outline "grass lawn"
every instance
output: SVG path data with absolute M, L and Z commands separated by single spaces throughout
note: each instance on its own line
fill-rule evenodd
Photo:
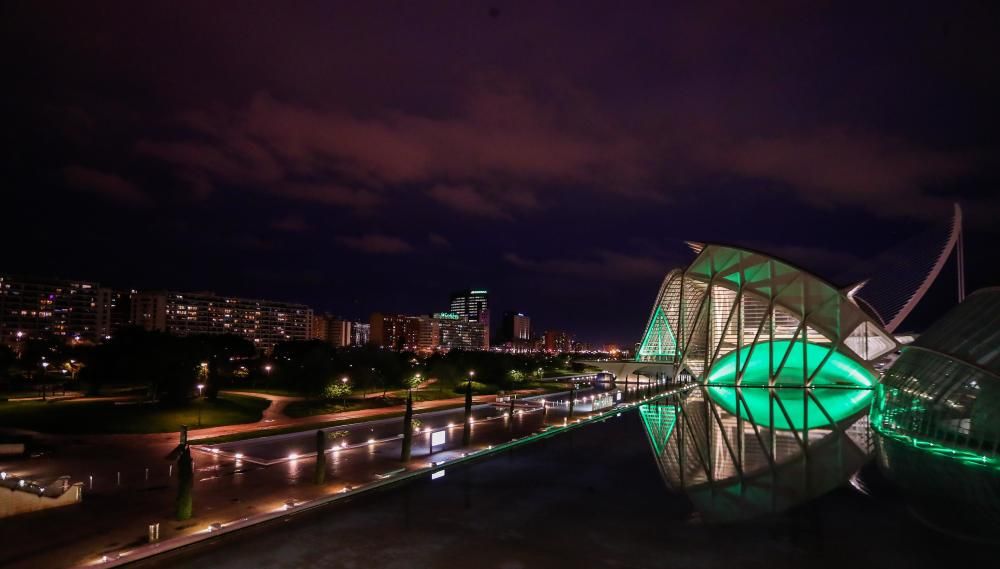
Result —
M 339 399 L 331 401 L 311 399 L 290 402 L 284 409 L 285 415 L 296 418 L 364 409 L 373 409 L 405 405 L 405 390 L 389 390 L 389 397 L 368 397 L 364 398 L 348 397 L 346 407 Z M 414 390 L 413 394 L 413 402 L 423 402 L 460 397 L 461 395 L 450 389 L 437 389 Z
M 405 398 L 390 396 L 386 398 L 376 397 L 361 399 L 348 398 L 346 407 L 338 400 L 333 401 L 319 400 L 302 400 L 289 403 L 284 410 L 285 415 L 295 418 L 299 418 L 325 414 L 366 409 L 374 409 L 397 406 L 405 404 Z M 414 395 L 414 401 L 427 401 L 435 398 L 421 399 Z
M 226 388 L 222 391 L 257 393 L 280 396 L 293 397 L 300 397 L 302 394 L 291 390 L 278 388 L 260 387 L 261 388 L 245 387 L 237 387 L 235 388 Z
M 184 405 L 148 404 L 133 404 L 119 405 L 104 401 L 81 402 L 66 401 L 52 402 L 33 401 L 0 403 L 0 427 L 10 427 L 44 432 L 80 434 L 89 433 L 147 433 L 176 432 L 183 423 L 197 428 L 200 414 L 201 426 L 206 427 L 255 422 L 260 420 L 263 411 L 269 404 L 268 400 L 240 395 L 222 395 L 215 401 L 199 399 Z
M 568 391 L 572 389 L 572 382 L 543 382 L 535 381 L 533 382 L 526 382 L 517 388 L 520 389 L 539 389 L 543 391 L 543 393 L 550 393 Z

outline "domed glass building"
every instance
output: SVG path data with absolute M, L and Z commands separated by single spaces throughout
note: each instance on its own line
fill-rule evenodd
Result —
M 670 367 L 674 380 L 690 379 L 690 389 L 641 407 L 641 414 L 662 474 L 669 485 L 683 488 L 704 516 L 725 520 L 780 510 L 841 484 L 870 456 L 872 444 L 866 416 L 879 378 L 873 363 L 898 349 L 897 343 L 872 316 L 855 301 L 852 289 L 844 290 L 785 261 L 757 251 L 718 244 L 692 244 L 698 255 L 687 268 L 668 272 L 659 291 L 632 366 L 653 365 Z
M 1000 288 L 989 288 L 974 293 L 930 328 L 914 342 L 904 347 L 900 356 L 887 372 L 877 389 L 870 422 L 876 433 L 879 465 L 884 474 L 903 488 L 927 514 L 943 524 L 974 532 L 996 532 L 1000 525 Z

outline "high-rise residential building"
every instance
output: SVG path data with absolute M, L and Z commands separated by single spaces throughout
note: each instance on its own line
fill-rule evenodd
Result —
M 419 317 L 396 314 L 387 314 L 375 312 L 370 316 L 370 334 L 369 343 L 377 347 L 392 350 L 415 350 L 419 344 Z
M 328 327 L 328 341 L 333 345 L 337 347 L 346 347 L 351 345 L 351 332 L 352 322 L 339 317 L 330 320 Z
M 330 344 L 336 347 L 343 347 L 350 346 L 352 341 L 351 330 L 353 323 L 345 319 L 327 314 L 313 316 L 312 334 L 312 338 L 321 340 Z
M 529 316 L 519 312 L 508 311 L 503 313 L 503 317 L 500 329 L 500 339 L 503 343 L 502 348 L 505 351 L 519 353 L 529 352 L 533 351 L 530 320 Z
M 220 296 L 209 292 L 186 293 L 170 291 L 139 292 L 132 297 L 131 310 L 131 322 L 148 330 L 164 331 L 179 335 L 206 334 L 234 334 L 250 340 L 259 350 L 269 352 L 280 342 L 305 340 L 312 337 L 313 311 L 306 305 L 266 300 L 250 299 Z
M 0 341 L 8 344 L 26 339 L 58 337 L 71 341 L 95 341 L 110 334 L 112 323 L 113 292 L 100 286 L 95 282 L 0 275 Z
M 351 322 L 350 333 L 351 331 L 350 346 L 357 347 L 368 345 L 370 341 L 370 333 L 371 327 L 370 323 L 356 322 Z
M 100 332 L 103 336 L 107 337 L 124 327 L 130 325 L 131 317 L 131 308 L 132 298 L 137 292 L 133 290 L 126 291 L 106 289 L 101 289 L 106 291 L 105 302 L 108 312 L 109 319 L 107 325 L 103 327 Z
M 509 342 L 526 341 L 531 339 L 530 317 L 520 312 L 504 312 L 501 328 L 502 339 Z
M 574 350 L 574 344 L 573 337 L 568 333 L 561 331 L 546 331 L 544 334 L 544 349 L 549 352 L 570 352 Z
M 469 289 L 452 293 L 450 303 L 450 311 L 471 322 L 481 322 L 485 330 L 483 349 L 488 349 L 490 344 L 489 331 L 490 327 L 489 298 L 488 290 L 483 289 Z
M 324 342 L 329 342 L 329 319 L 328 315 L 319 315 L 313 314 L 310 332 L 310 340 L 320 340 Z

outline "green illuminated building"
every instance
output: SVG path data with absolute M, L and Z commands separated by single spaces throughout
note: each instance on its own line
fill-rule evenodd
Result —
M 705 517 L 732 519 L 783 509 L 841 484 L 868 459 L 872 446 L 866 415 L 877 383 L 874 362 L 897 349 L 897 343 L 870 314 L 856 303 L 852 290 L 843 290 L 780 259 L 755 251 L 730 246 L 692 244 L 698 255 L 687 268 L 670 271 L 663 281 L 632 366 L 641 373 L 642 366 L 670 366 L 675 377 L 690 377 L 695 386 L 678 395 L 644 406 L 640 412 L 661 471 L 667 483 L 685 491 Z
M 877 391 L 871 417 L 872 428 L 876 431 L 879 466 L 888 477 L 905 489 L 910 497 L 940 523 L 974 533 L 996 533 L 1000 526 L 1000 353 L 1000 287 L 977 291 L 927 330 L 913 343 L 904 347 L 901 355 L 886 373 Z

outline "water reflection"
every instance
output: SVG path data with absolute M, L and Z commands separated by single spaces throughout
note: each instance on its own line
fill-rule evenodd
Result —
M 704 520 L 731 521 L 779 512 L 825 493 L 845 483 L 867 460 L 872 450 L 872 442 L 866 410 L 816 428 L 809 422 L 776 421 L 774 417 L 787 417 L 791 406 L 797 401 L 800 408 L 806 401 L 818 413 L 829 417 L 822 398 L 805 389 L 771 389 L 764 387 L 730 387 L 728 393 L 736 402 L 735 406 L 722 405 L 714 399 L 708 388 L 699 385 L 678 394 L 641 406 L 640 411 L 660 471 L 667 485 L 684 490 Z M 765 402 L 756 405 L 757 421 L 751 421 L 743 410 L 748 401 Z M 791 424 L 808 425 L 805 429 L 780 428 Z M 851 397 L 868 397 L 866 390 Z

